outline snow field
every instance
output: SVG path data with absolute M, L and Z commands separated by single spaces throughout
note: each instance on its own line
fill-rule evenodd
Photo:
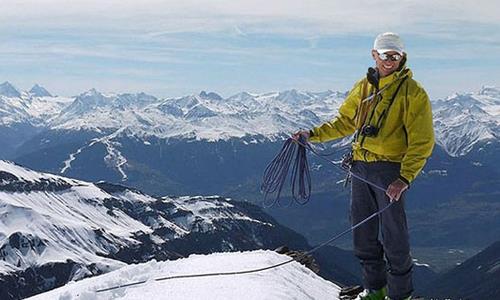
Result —
M 230 272 L 260 268 L 286 261 L 290 258 L 272 251 L 258 250 L 259 251 L 224 253 L 218 253 L 207 255 L 192 255 L 187 258 L 178 260 L 161 262 L 151 261 L 147 263 L 126 266 L 118 270 L 99 276 L 70 283 L 60 288 L 29 298 L 33 300 L 62 300 L 133 299 L 167 299 L 171 300 L 202 299 L 246 299 L 253 300 L 298 299 L 333 300 L 338 299 L 339 287 L 321 278 L 305 267 L 295 262 L 276 268 L 256 273 L 237 275 L 174 279 L 162 281 L 155 281 L 154 279 L 168 276 L 220 272 Z M 95 293 L 96 290 L 138 281 L 147 281 L 143 284 L 104 292 Z

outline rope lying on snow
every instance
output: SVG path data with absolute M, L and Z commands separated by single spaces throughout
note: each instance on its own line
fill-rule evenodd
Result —
M 197 274 L 192 274 L 169 276 L 161 277 L 153 279 L 155 281 L 163 281 L 176 279 L 221 276 L 240 275 L 260 272 L 276 268 L 290 263 L 294 261 L 298 261 L 306 256 L 311 254 L 321 248 L 331 243 L 377 216 L 379 215 L 393 205 L 394 202 L 390 202 L 387 206 L 374 213 L 365 219 L 340 233 L 334 236 L 328 240 L 320 244 L 308 251 L 301 254 L 296 257 L 277 264 L 259 268 L 238 271 L 226 272 L 203 273 Z M 96 290 L 96 293 L 104 292 L 126 287 L 134 286 L 146 283 L 146 282 L 150 280 L 145 280 L 141 281 L 138 281 Z
M 309 200 L 311 192 L 311 182 L 306 155 L 306 149 L 310 150 L 315 155 L 329 162 L 339 169 L 349 172 L 352 176 L 385 192 L 386 188 L 377 185 L 343 168 L 333 161 L 328 159 L 313 149 L 311 145 L 302 138 L 297 141 L 290 137 L 284 144 L 280 152 L 266 168 L 262 188 L 266 195 L 270 193 L 278 192 L 276 199 L 273 201 L 273 205 L 279 201 L 279 197 L 292 160 L 295 152 L 295 160 L 292 169 L 292 192 L 295 200 L 302 204 L 306 203 Z M 277 264 L 259 268 L 228 272 L 220 272 L 178 275 L 161 277 L 152 279 L 155 281 L 162 281 L 178 279 L 220 276 L 227 276 L 240 275 L 260 272 L 276 268 L 300 260 L 321 248 L 333 242 L 379 215 L 392 206 L 396 202 L 390 202 L 389 204 L 358 223 L 309 250 L 295 257 Z M 123 284 L 101 289 L 94 291 L 97 293 L 109 291 L 127 287 L 136 286 L 145 283 L 150 280 L 142 280 Z M 299 189 L 296 193 L 295 186 L 298 180 Z

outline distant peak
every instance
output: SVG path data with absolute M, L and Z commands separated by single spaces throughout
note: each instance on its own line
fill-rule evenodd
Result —
M 280 100 L 288 102 L 298 102 L 309 98 L 309 96 L 295 89 L 290 89 L 292 90 L 286 90 L 278 93 L 277 99 Z
M 38 97 L 52 97 L 52 96 L 46 89 L 41 86 L 37 84 L 35 84 L 31 89 L 29 92 L 31 94 Z
M 481 90 L 479 92 L 480 95 L 495 96 L 499 96 L 500 94 L 500 89 L 494 86 L 482 86 Z
M 76 102 L 79 103 L 85 103 L 85 105 L 97 105 L 99 106 L 105 103 L 105 96 L 96 90 L 96 89 L 93 88 L 81 94 L 76 97 Z
M 91 89 L 81 94 L 80 96 L 93 96 L 102 95 L 101 93 L 94 88 L 91 88 Z
M 2 95 L 8 97 L 20 97 L 21 95 L 21 94 L 13 85 L 6 81 L 4 83 L 0 84 L 0 95 Z
M 204 91 L 200 91 L 202 92 L 198 95 L 202 98 L 206 99 L 219 100 L 223 100 L 223 98 L 221 96 L 214 92 L 210 92 L 208 93 Z

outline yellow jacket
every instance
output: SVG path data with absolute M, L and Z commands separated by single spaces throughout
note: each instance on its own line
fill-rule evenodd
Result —
M 400 176 L 409 183 L 414 180 L 422 169 L 434 146 L 434 135 L 431 106 L 428 96 L 421 85 L 412 79 L 412 73 L 410 69 L 403 67 L 402 69 L 380 79 L 379 87 L 381 92 L 370 100 L 362 101 L 374 92 L 374 88 L 365 78 L 358 81 L 348 95 L 339 109 L 339 115 L 332 120 L 312 129 L 309 141 L 314 142 L 324 142 L 344 137 L 359 131 L 363 124 L 370 124 L 380 129 L 376 136 L 367 136 L 357 132 L 352 146 L 354 160 L 370 162 L 377 161 L 401 162 Z M 400 84 L 399 91 L 395 94 Z M 394 101 L 390 104 L 394 96 Z

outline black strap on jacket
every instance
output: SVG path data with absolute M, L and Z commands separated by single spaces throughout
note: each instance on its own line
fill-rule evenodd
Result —
M 380 130 L 382 123 L 386 116 L 396 97 L 401 87 L 408 77 L 409 76 L 405 76 L 401 81 L 398 86 L 391 99 L 387 108 L 383 111 L 376 124 L 376 127 Z M 366 124 L 370 124 L 374 114 L 377 107 L 378 102 L 371 112 L 370 116 L 367 123 L 365 121 L 361 128 Z M 363 135 L 360 144 L 360 146 L 362 146 L 367 135 Z
M 383 121 L 388 113 L 401 87 L 408 77 L 409 76 L 405 76 L 401 81 L 398 86 L 390 101 L 388 106 L 387 107 L 382 113 L 377 122 L 376 126 L 380 129 L 381 126 Z

